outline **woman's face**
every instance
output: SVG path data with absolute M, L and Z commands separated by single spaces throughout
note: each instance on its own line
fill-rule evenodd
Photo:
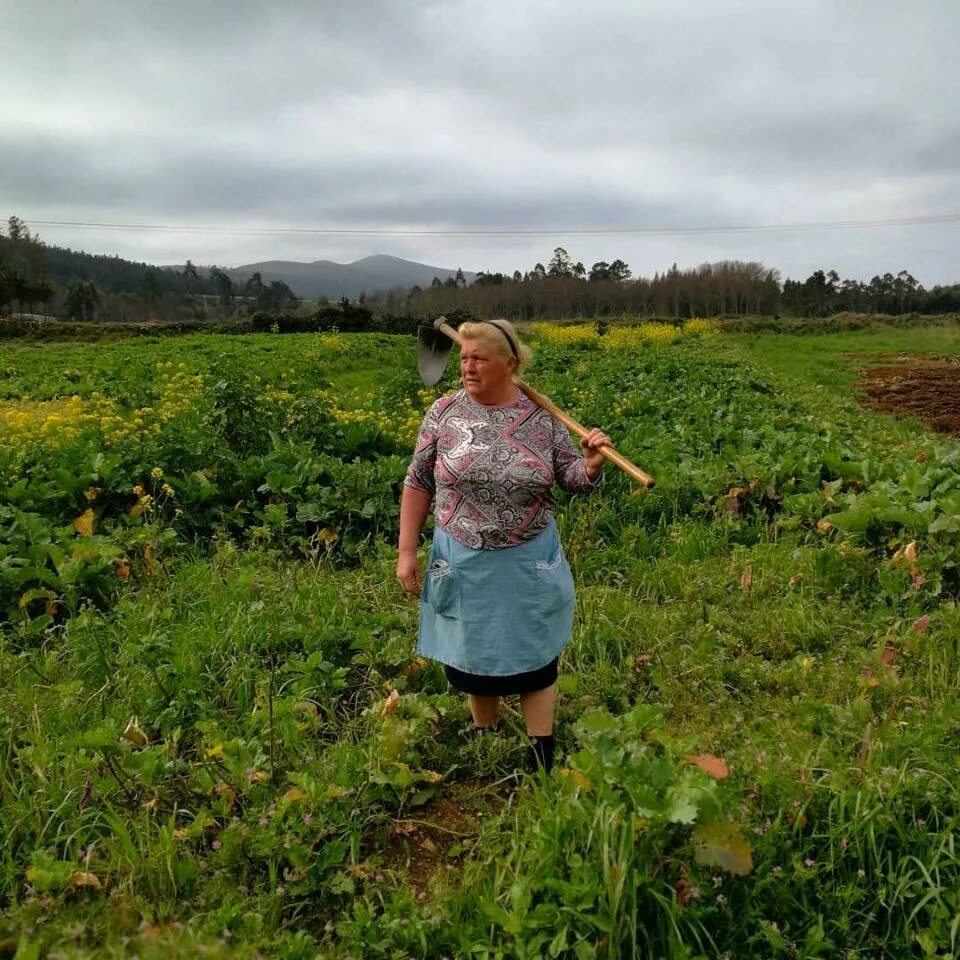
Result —
M 509 402 L 513 395 L 512 375 L 517 363 L 513 357 L 505 357 L 495 346 L 484 340 L 474 339 L 462 339 L 460 353 L 460 370 L 465 390 L 472 399 L 486 403 Z

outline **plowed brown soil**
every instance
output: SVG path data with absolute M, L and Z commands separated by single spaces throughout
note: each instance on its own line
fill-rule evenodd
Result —
M 916 417 L 938 432 L 960 435 L 960 358 L 928 356 L 900 356 L 893 362 L 865 368 L 858 384 L 869 406 L 897 415 Z

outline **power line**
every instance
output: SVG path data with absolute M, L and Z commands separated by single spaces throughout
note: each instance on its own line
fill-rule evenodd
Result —
M 45 220 L 24 220 L 28 225 L 36 226 L 129 231 L 156 231 L 216 234 L 234 236 L 271 236 L 294 235 L 357 237 L 529 237 L 634 236 L 673 236 L 715 234 L 797 232 L 821 230 L 863 229 L 900 226 L 921 226 L 960 222 L 960 213 L 882 218 L 752 225 L 730 225 L 679 227 L 517 229 L 513 228 L 495 229 L 333 228 L 308 228 L 286 227 L 239 228 L 189 225 Z

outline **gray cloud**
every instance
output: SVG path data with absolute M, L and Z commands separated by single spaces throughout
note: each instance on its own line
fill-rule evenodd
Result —
M 955 212 L 960 180 L 960 78 L 953 47 L 960 9 L 952 0 L 924 0 L 907 8 L 888 0 L 691 2 L 610 0 L 507 3 L 500 0 L 282 2 L 267 6 L 247 0 L 209 3 L 84 0 L 74 3 L 7 0 L 0 49 L 0 85 L 17 93 L 0 104 L 0 212 L 37 220 L 89 220 L 235 228 L 238 234 L 41 231 L 50 241 L 163 261 L 235 262 L 279 257 L 347 259 L 377 250 L 475 269 L 526 269 L 560 243 L 585 262 L 624 255 L 639 273 L 718 258 L 759 259 L 794 276 L 828 264 L 851 275 L 908 267 L 926 283 L 960 280 L 953 256 L 960 225 L 745 235 L 569 237 L 559 231 L 864 219 Z M 414 229 L 556 229 L 550 238 L 387 237 L 369 238 L 250 237 L 241 230 L 254 226 Z

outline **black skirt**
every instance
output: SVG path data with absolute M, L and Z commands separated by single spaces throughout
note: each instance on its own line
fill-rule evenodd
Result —
M 465 693 L 480 696 L 503 696 L 530 693 L 550 687 L 556 682 L 558 673 L 558 656 L 544 666 L 527 672 L 504 676 L 492 676 L 467 673 L 448 665 L 444 665 L 444 672 L 449 683 L 456 689 Z

